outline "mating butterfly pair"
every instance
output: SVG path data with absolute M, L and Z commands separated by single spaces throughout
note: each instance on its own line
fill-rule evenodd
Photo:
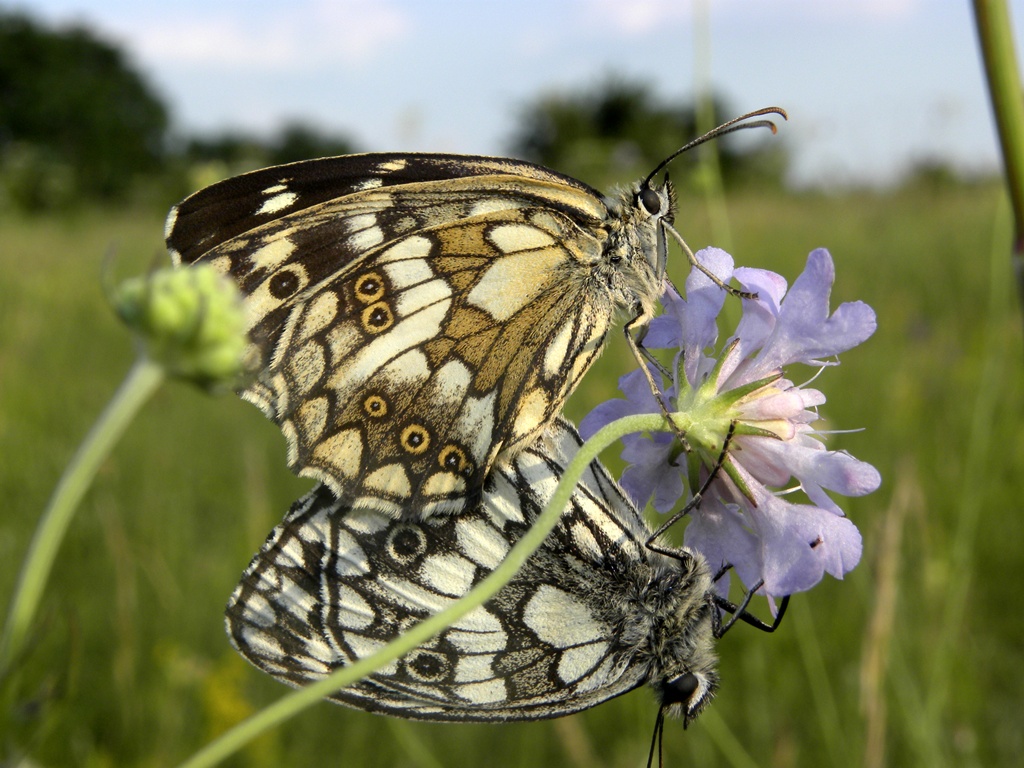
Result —
M 603 347 L 617 309 L 632 313 L 626 331 L 635 355 L 642 360 L 630 330 L 647 324 L 664 286 L 668 234 L 683 242 L 672 226 L 675 205 L 672 185 L 648 178 L 610 197 L 546 168 L 505 158 L 370 154 L 310 161 L 258 171 L 215 184 L 183 201 L 168 217 L 166 239 L 175 264 L 210 263 L 235 280 L 244 295 L 254 376 L 242 393 L 279 425 L 287 438 L 291 468 L 324 483 L 297 503 L 249 567 L 228 609 L 232 640 L 251 661 L 287 682 L 300 684 L 371 653 L 420 617 L 465 593 L 502 556 L 543 506 L 578 444 L 573 429 L 557 418 L 566 399 Z M 698 554 L 683 550 L 673 559 L 645 549 L 651 531 L 596 461 L 552 536 L 506 589 L 433 642 L 334 698 L 370 710 L 438 720 L 527 719 L 575 712 L 649 681 L 691 718 L 715 690 L 713 635 L 718 615 L 707 565 Z M 693 142 L 767 121 L 740 122 L 776 108 L 742 117 Z

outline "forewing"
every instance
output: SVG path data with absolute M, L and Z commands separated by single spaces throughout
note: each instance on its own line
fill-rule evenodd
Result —
M 438 154 L 368 153 L 310 160 L 262 169 L 223 180 L 193 194 L 173 209 L 167 221 L 166 236 L 169 249 L 185 264 L 194 263 L 220 244 L 283 216 L 314 208 L 319 204 L 371 189 L 458 178 L 505 175 L 545 182 L 576 190 L 585 196 L 600 198 L 600 193 L 579 181 L 534 164 L 503 158 Z
M 289 462 L 294 470 L 326 482 L 341 500 L 398 515 L 456 511 L 474 498 L 499 452 L 511 454 L 534 439 L 560 410 L 567 396 L 599 352 L 614 312 L 609 295 L 589 278 L 603 246 L 603 204 L 588 187 L 535 166 L 490 158 L 367 155 L 301 163 L 227 180 L 185 200 L 168 219 L 168 245 L 177 263 L 209 262 L 232 277 L 244 293 L 256 376 L 244 393 L 281 426 L 289 442 Z
M 371 654 L 414 624 L 459 599 L 501 561 L 553 491 L 564 466 L 559 451 L 574 453 L 578 438 L 559 421 L 553 443 L 523 451 L 512 463 L 499 462 L 494 480 L 476 509 L 455 517 L 437 517 L 421 522 L 399 522 L 372 512 L 342 508 L 323 487 L 299 501 L 253 561 L 233 595 L 227 611 L 228 630 L 236 647 L 254 664 L 293 686 L 319 679 L 333 669 Z M 438 720 L 498 720 L 552 717 L 584 709 L 642 684 L 650 672 L 627 641 L 615 634 L 623 613 L 629 613 L 631 595 L 622 576 L 644 566 L 644 524 L 606 473 L 596 462 L 575 492 L 571 506 L 552 535 L 506 588 L 429 643 L 331 698 L 351 706 L 412 718 Z

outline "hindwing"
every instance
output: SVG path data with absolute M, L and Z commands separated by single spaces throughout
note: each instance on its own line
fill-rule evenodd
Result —
M 353 707 L 411 718 L 434 720 L 515 720 L 554 717 L 587 708 L 648 682 L 658 687 L 682 674 L 696 675 L 694 713 L 712 695 L 716 682 L 712 636 L 711 580 L 702 557 L 684 550 L 676 560 L 646 550 L 647 526 L 600 464 L 592 463 L 555 530 L 506 587 L 425 645 L 330 698 Z M 379 649 L 415 623 L 459 600 L 500 562 L 546 503 L 579 443 L 572 428 L 558 420 L 553 435 L 522 451 L 511 461 L 500 460 L 480 502 L 462 514 L 407 522 L 339 503 L 323 485 L 296 503 L 248 567 L 227 608 L 227 625 L 233 643 L 252 663 L 292 686 L 314 681 Z

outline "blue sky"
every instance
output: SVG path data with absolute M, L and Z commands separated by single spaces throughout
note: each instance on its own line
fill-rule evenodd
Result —
M 941 157 L 968 171 L 995 167 L 997 145 L 983 82 L 969 0 L 530 0 L 498 3 L 485 0 L 297 0 L 270 2 L 247 0 L 151 2 L 144 0 L 33 0 L 18 6 L 49 22 L 83 21 L 123 47 L 171 106 L 178 127 L 189 130 L 232 128 L 268 132 L 287 119 L 301 119 L 348 136 L 362 149 L 504 154 L 520 108 L 539 94 L 585 88 L 611 75 L 647 82 L 661 99 L 689 102 L 699 85 L 710 82 L 736 113 L 774 104 L 787 108 L 792 119 L 779 133 L 793 156 L 796 179 L 811 184 L 888 180 L 917 159 Z M 1018 49 L 1024 42 L 1024 0 L 1010 0 Z

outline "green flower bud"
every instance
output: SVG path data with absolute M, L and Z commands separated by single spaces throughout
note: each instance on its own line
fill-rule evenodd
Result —
M 171 375 L 190 380 L 205 386 L 220 382 L 231 383 L 243 372 L 247 341 L 243 306 L 236 285 L 208 265 L 199 265 L 187 270 L 163 269 L 142 277 L 128 279 L 116 290 L 114 298 L 115 309 L 124 322 L 136 333 L 150 358 L 165 366 Z

